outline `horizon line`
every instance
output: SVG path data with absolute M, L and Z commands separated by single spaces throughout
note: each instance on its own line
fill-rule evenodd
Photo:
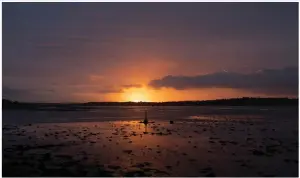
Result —
M 24 103 L 33 104 L 37 103 L 50 104 L 79 104 L 98 103 L 166 103 L 191 102 L 203 102 L 212 101 L 225 100 L 244 99 L 286 99 L 295 100 L 299 99 L 298 96 L 296 97 L 246 97 L 228 98 L 213 99 L 207 100 L 189 100 L 165 101 L 137 101 L 139 102 L 131 101 L 96 101 L 78 102 L 41 102 L 35 101 L 37 102 L 31 101 L 21 101 L 2 98 L 2 102 L 4 100 L 12 101 L 13 102 Z

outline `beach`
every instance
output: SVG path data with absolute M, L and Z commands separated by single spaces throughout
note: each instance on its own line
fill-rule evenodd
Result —
M 3 110 L 3 176 L 201 176 L 218 176 L 222 177 L 233 176 L 298 176 L 298 107 L 227 107 L 174 106 L 154 107 L 136 106 L 120 107 L 112 106 L 110 107 L 101 107 L 85 111 L 43 111 Z M 147 109 L 149 122 L 147 125 L 140 123 L 144 118 L 144 113 Z

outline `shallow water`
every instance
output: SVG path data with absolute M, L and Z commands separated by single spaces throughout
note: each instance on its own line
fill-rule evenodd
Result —
M 91 111 L 58 112 L 54 111 L 3 111 L 3 176 L 9 176 L 298 176 L 298 108 L 287 107 L 283 108 L 253 107 L 101 107 Z M 147 109 L 149 119 L 154 122 L 146 126 L 138 122 L 143 119 L 145 109 Z M 169 124 L 170 120 L 174 120 L 174 124 Z

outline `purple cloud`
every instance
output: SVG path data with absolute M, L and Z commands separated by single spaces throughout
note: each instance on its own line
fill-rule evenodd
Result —
M 153 80 L 148 84 L 152 87 L 157 88 L 167 87 L 165 88 L 173 88 L 179 90 L 189 89 L 196 88 L 209 88 L 213 87 L 218 88 L 227 88 L 240 89 L 267 94 L 279 94 L 298 95 L 298 68 L 294 67 L 288 67 L 290 68 L 278 69 L 267 69 L 258 71 L 254 73 L 245 74 L 241 73 L 227 72 L 221 72 L 213 73 L 205 75 L 189 76 L 175 76 L 169 75 L 157 80 Z

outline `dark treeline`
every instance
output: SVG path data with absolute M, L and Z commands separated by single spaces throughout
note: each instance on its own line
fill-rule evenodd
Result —
M 53 110 L 77 110 L 92 109 L 98 106 L 298 106 L 298 99 L 280 98 L 256 98 L 242 97 L 244 98 L 222 99 L 213 100 L 195 101 L 183 101 L 161 102 L 99 102 L 77 103 L 72 104 L 62 103 L 32 103 L 20 102 L 3 99 L 2 102 L 3 109 L 22 109 Z

